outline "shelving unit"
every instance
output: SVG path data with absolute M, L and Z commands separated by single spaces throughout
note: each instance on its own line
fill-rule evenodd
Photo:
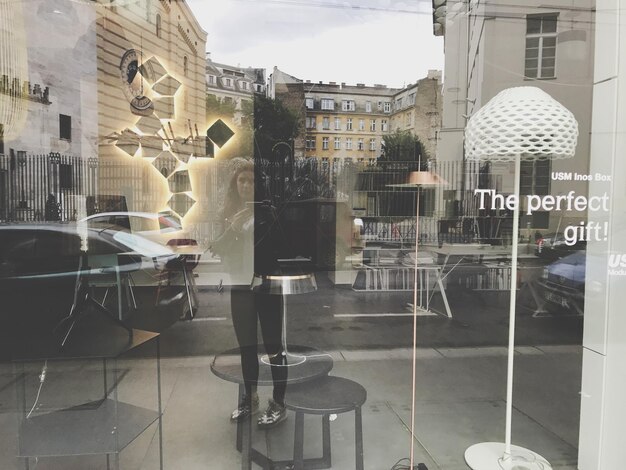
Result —
M 14 356 L 16 394 L 21 410 L 18 426 L 18 457 L 24 460 L 24 468 L 28 470 L 33 459 L 38 463 L 45 458 L 85 458 L 102 455 L 106 461 L 106 469 L 120 469 L 120 454 L 146 430 L 156 424 L 158 435 L 159 469 L 163 469 L 162 446 L 162 421 L 159 333 L 134 329 L 130 339 L 126 331 L 115 325 L 98 323 L 96 318 L 89 316 L 82 321 L 73 341 L 60 351 L 43 342 L 38 347 L 25 341 L 24 350 Z M 146 390 L 145 385 L 136 401 L 143 406 L 120 401 L 118 391 L 125 374 L 119 361 L 126 354 L 142 346 L 155 348 L 155 373 L 154 408 L 144 406 Z M 43 369 L 47 369 L 47 376 L 41 379 Z M 49 402 L 62 401 L 61 407 Z
M 416 241 L 415 229 L 416 201 L 415 192 L 393 188 L 389 185 L 403 183 L 410 171 L 417 169 L 417 162 L 397 162 L 383 164 L 358 173 L 352 196 L 352 207 L 354 216 L 362 219 L 361 239 L 362 257 L 352 266 L 357 271 L 353 288 L 360 291 L 395 290 L 413 290 L 415 273 L 410 265 L 403 265 L 403 257 L 414 250 Z

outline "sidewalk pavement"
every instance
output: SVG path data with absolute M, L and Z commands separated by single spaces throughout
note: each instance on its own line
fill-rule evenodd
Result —
M 415 462 L 424 462 L 430 470 L 467 470 L 462 454 L 469 445 L 485 441 L 503 441 L 505 421 L 506 347 L 472 347 L 468 348 L 425 348 L 417 350 L 415 420 Z M 210 371 L 211 356 L 164 358 L 161 363 L 164 468 L 171 470 L 228 470 L 241 468 L 240 455 L 235 449 L 235 425 L 230 423 L 229 416 L 237 401 L 237 387 L 214 376 Z M 516 349 L 513 406 L 513 443 L 530 448 L 547 458 L 555 470 L 575 470 L 577 458 L 581 349 L 577 346 L 529 346 Z M 355 380 L 366 388 L 369 397 L 363 408 L 364 461 L 366 470 L 388 470 L 401 458 L 410 456 L 411 348 L 398 349 L 333 351 L 334 367 L 331 374 Z M 17 459 L 18 440 L 14 377 L 11 364 L 2 364 L 0 371 L 0 469 L 9 470 L 25 468 L 23 460 Z M 118 362 L 118 369 L 124 372 L 118 388 L 119 400 L 156 409 L 155 361 L 148 359 L 129 359 Z M 121 453 L 120 469 L 158 470 L 158 429 L 155 423 Z M 354 419 L 350 412 L 331 421 L 332 469 L 343 470 L 354 468 Z M 290 412 L 288 420 L 270 431 L 254 431 L 254 447 L 275 459 L 290 459 L 293 449 L 294 415 Z M 84 459 L 31 459 L 31 469 L 96 470 L 107 466 L 103 456 Z M 65 402 L 77 397 L 81 382 L 72 382 L 68 377 L 76 377 L 77 364 L 67 364 L 47 373 L 51 379 L 57 374 Z M 305 422 L 305 457 L 321 456 L 321 425 L 318 417 L 306 417 Z M 41 402 L 59 400 L 60 389 L 50 385 L 42 389 Z M 98 363 L 79 369 L 84 386 L 89 373 L 97 373 Z M 260 389 L 262 404 L 270 393 L 270 389 Z

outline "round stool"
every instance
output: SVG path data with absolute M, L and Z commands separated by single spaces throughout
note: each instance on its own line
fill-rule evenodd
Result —
M 361 407 L 366 401 L 367 393 L 363 386 L 351 380 L 333 376 L 327 376 L 316 380 L 292 386 L 288 386 L 285 399 L 285 406 L 296 412 L 294 443 L 294 470 L 303 470 L 305 463 L 303 456 L 304 446 L 304 414 L 322 415 L 322 435 L 323 457 L 316 459 L 307 459 L 307 466 L 314 466 L 314 468 L 331 468 L 330 414 L 338 414 L 351 411 L 355 411 L 355 440 L 356 470 L 363 470 L 363 451 Z

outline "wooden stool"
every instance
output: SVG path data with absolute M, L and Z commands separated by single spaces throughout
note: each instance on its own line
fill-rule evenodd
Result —
M 294 470 L 327 468 L 331 468 L 330 414 L 339 414 L 355 410 L 355 436 L 356 470 L 363 470 L 363 451 L 361 407 L 367 399 L 367 393 L 363 386 L 351 380 L 339 377 L 327 376 L 316 380 L 288 387 L 285 399 L 285 406 L 296 412 L 294 444 Z M 304 414 L 322 415 L 322 436 L 323 458 L 304 460 Z

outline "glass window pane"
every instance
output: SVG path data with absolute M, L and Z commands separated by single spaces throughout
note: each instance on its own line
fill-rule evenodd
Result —
M 542 51 L 542 57 L 551 57 L 551 58 L 555 57 L 556 49 L 557 48 L 551 47 L 547 48 L 543 48 Z
M 541 18 L 539 17 L 529 17 L 527 21 L 527 34 L 537 34 L 541 32 Z
M 548 68 L 552 68 L 553 69 L 555 65 L 555 59 L 553 58 L 543 58 L 542 61 L 542 69 Z
M 530 48 L 532 47 L 536 48 L 539 47 L 539 38 L 527 38 L 526 41 L 526 48 Z
M 535 57 L 535 59 L 528 59 L 525 61 L 525 65 L 526 69 L 535 68 L 535 70 L 538 66 L 538 61 Z
M 526 50 L 526 58 L 528 59 L 533 58 L 537 58 L 539 49 L 535 48 L 531 48 Z
M 551 47 L 556 46 L 556 37 L 546 37 L 544 38 L 543 39 L 543 46 L 546 47 Z
M 552 68 L 544 68 L 542 69 L 541 78 L 550 78 L 555 76 L 554 69 L 554 67 L 550 67 Z
M 551 17 L 543 19 L 543 23 L 542 32 L 545 33 L 556 32 L 557 28 L 557 19 L 556 15 Z
M 537 68 L 527 68 L 525 71 L 525 77 L 532 78 L 536 78 L 537 76 Z

